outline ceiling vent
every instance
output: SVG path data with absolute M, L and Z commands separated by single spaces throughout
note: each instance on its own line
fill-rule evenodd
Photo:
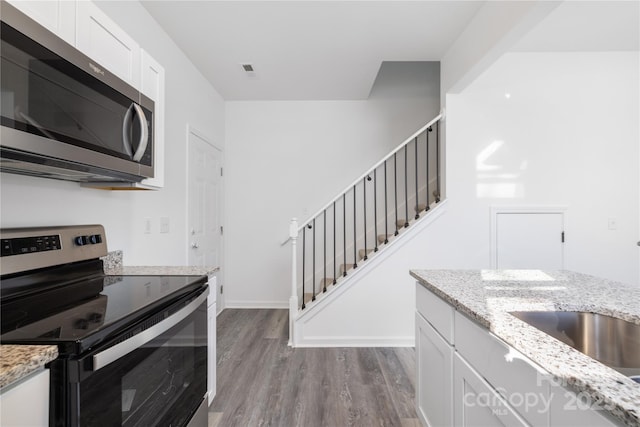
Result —
M 256 79 L 257 75 L 253 65 L 251 63 L 245 62 L 247 63 L 242 63 L 240 64 L 244 72 L 246 77 L 252 79 Z

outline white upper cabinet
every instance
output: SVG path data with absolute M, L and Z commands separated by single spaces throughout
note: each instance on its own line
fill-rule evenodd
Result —
M 141 66 L 140 91 L 146 96 L 154 101 L 154 178 L 144 179 L 141 184 L 153 187 L 164 187 L 164 121 L 165 99 L 165 73 L 164 68 L 145 51 L 141 48 Z
M 25 0 L 9 0 L 8 2 L 25 14 L 70 44 L 75 46 L 76 8 L 76 1 L 60 0 L 47 0 L 43 1 Z
M 85 54 L 128 83 L 136 89 L 140 89 L 140 46 L 99 8 L 91 1 L 78 1 L 76 12 L 76 47 Z

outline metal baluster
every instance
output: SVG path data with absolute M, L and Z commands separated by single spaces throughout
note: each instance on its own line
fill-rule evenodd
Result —
M 397 191 L 397 153 L 398 152 L 394 153 L 394 192 L 395 214 L 395 231 L 394 235 L 396 236 L 399 234 L 398 229 L 398 212 Z
M 437 160 L 436 164 L 437 184 L 437 194 L 435 200 L 437 204 L 440 200 L 441 183 L 440 182 L 440 157 L 439 153 L 440 151 L 439 128 L 439 121 L 437 121 L 436 124 L 436 154 Z
M 334 200 L 333 205 L 333 284 L 335 285 L 337 281 L 336 279 L 337 275 L 336 274 L 336 264 L 337 260 L 336 257 L 336 206 L 335 208 L 336 203 Z
M 429 149 L 429 133 L 432 132 L 432 127 L 429 127 L 426 132 L 426 205 L 425 212 L 430 209 L 430 196 L 431 198 L 429 187 L 429 162 L 430 158 Z
M 418 184 L 418 137 L 415 137 L 414 141 L 415 155 L 415 196 L 416 194 L 415 201 L 415 211 L 416 213 L 415 218 L 416 220 L 420 218 L 418 206 L 419 205 Z
M 346 193 L 343 193 L 343 248 L 344 266 L 343 277 L 348 275 L 347 274 L 347 268 L 346 247 Z
M 302 253 L 303 251 L 302 258 L 302 309 L 305 309 L 305 265 L 306 243 L 306 226 L 304 226 L 303 229 L 303 234 Z
M 374 183 L 374 243 L 375 247 L 374 248 L 374 252 L 378 252 L 378 246 L 377 213 L 377 169 L 378 168 L 374 169 L 374 179 L 373 177 Z
M 405 222 L 404 226 L 405 228 L 409 226 L 408 219 L 408 158 L 407 160 L 408 143 L 404 148 L 404 178 L 405 200 Z
M 353 243 L 354 261 L 353 268 L 357 268 L 357 246 L 356 237 L 357 233 L 356 220 L 356 185 L 354 185 L 353 188 L 353 215 L 354 219 L 353 226 L 353 238 L 354 236 Z
M 364 231 L 364 254 L 363 261 L 364 261 L 368 259 L 367 254 L 367 224 L 366 220 L 367 218 L 366 195 L 366 181 L 371 179 L 371 178 L 367 176 L 363 181 L 363 197 L 364 205 L 363 203 Z
M 388 212 L 387 189 L 388 189 L 387 182 L 387 160 L 385 160 L 384 165 L 384 213 L 385 233 L 385 237 L 384 244 L 388 243 Z
M 323 212 L 323 224 L 324 222 L 323 229 L 324 238 L 323 247 L 324 256 L 323 263 L 324 278 L 323 283 L 323 292 L 327 292 L 326 285 L 327 278 L 326 269 L 326 208 Z
M 312 301 L 315 301 L 315 284 L 316 284 L 315 280 L 316 264 L 315 265 L 316 259 L 316 236 L 315 217 L 313 220 L 313 225 L 311 226 L 313 230 L 313 237 L 312 242 L 313 246 L 312 255 L 313 253 L 312 262 L 312 268 L 313 266 L 312 275 Z

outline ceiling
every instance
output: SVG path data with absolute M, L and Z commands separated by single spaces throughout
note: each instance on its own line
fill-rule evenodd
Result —
M 159 23 L 226 100 L 260 100 L 264 99 L 315 100 L 367 99 L 382 61 L 439 61 L 484 2 L 476 1 L 223 1 L 147 1 L 142 4 Z M 252 63 L 256 76 L 248 76 L 240 66 L 244 63 Z
M 640 51 L 640 1 L 636 0 L 628 1 L 567 1 L 561 4 L 518 42 L 512 49 L 518 51 Z
M 350 100 L 367 99 L 383 61 L 394 62 L 439 61 L 485 2 L 481 1 L 331 1 L 241 1 L 186 1 L 167 0 L 163 1 L 142 1 L 143 5 L 226 100 Z M 522 51 L 587 50 L 638 50 L 639 0 L 626 1 L 566 1 L 558 7 L 513 48 Z M 255 70 L 252 74 L 244 71 L 241 64 L 251 64 Z

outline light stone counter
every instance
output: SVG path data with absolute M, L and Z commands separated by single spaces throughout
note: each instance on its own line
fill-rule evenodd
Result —
M 640 325 L 640 288 L 568 271 L 510 270 L 501 271 L 491 270 L 412 270 L 411 274 L 419 283 L 466 315 L 487 328 L 494 334 L 549 372 L 558 383 L 566 385 L 577 393 L 585 393 L 590 399 L 629 426 L 640 426 L 640 384 L 512 316 L 509 311 L 584 311 L 614 316 Z
M 204 266 L 206 267 L 194 266 L 122 266 L 122 260 L 123 254 L 120 250 L 109 252 L 108 255 L 102 258 L 104 265 L 104 271 L 106 275 L 168 275 L 211 275 L 219 271 L 219 267 Z
M 5 387 L 25 377 L 34 372 L 43 368 L 49 362 L 57 358 L 58 354 L 57 346 L 27 345 L 0 345 L 0 389 Z
M 215 267 L 183 266 L 122 266 L 122 267 L 110 269 L 105 269 L 105 275 L 164 275 L 169 276 L 192 275 L 198 276 L 203 275 L 211 275 L 219 270 L 219 268 Z

